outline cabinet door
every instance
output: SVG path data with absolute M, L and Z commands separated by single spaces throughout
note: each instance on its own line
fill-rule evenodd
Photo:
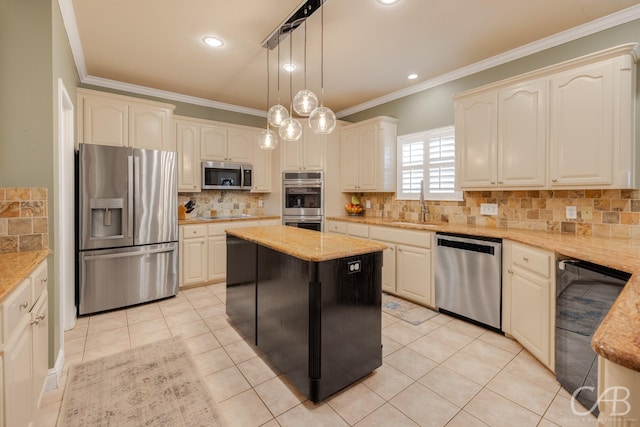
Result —
M 294 171 L 302 169 L 302 148 L 303 142 L 302 140 L 294 141 L 287 141 L 281 140 L 282 154 L 282 171 Z
M 551 185 L 578 185 L 611 184 L 613 179 L 612 161 L 614 143 L 613 110 L 613 74 L 611 61 L 590 65 L 555 76 L 551 81 L 550 125 L 551 169 Z
M 14 337 L 5 348 L 4 360 L 5 366 L 5 420 L 7 426 L 31 426 L 33 393 L 32 387 L 32 341 L 31 328 L 29 324 L 30 318 L 27 314 L 16 329 Z
M 222 127 L 212 126 L 200 126 L 200 143 L 201 151 L 200 156 L 202 160 L 223 161 L 227 160 L 227 129 Z
M 206 238 L 195 238 L 191 239 L 185 239 L 183 242 L 183 249 L 184 253 L 183 260 L 183 285 L 188 285 L 207 281 L 207 245 Z
M 352 191 L 358 189 L 358 158 L 359 154 L 358 147 L 358 133 L 357 129 L 346 129 L 341 134 L 341 181 L 342 191 Z
M 165 150 L 169 149 L 169 143 L 168 126 L 169 114 L 167 110 L 163 109 L 147 107 L 148 106 L 129 105 L 129 146 L 133 147 L 146 149 Z
M 228 132 L 227 155 L 229 161 L 244 163 L 253 163 L 253 150 L 255 143 L 255 132 L 235 129 L 229 129 Z
M 180 122 L 176 122 L 175 128 L 177 149 L 178 153 L 178 191 L 200 192 L 201 188 L 201 176 L 200 157 L 199 130 L 198 125 Z
M 497 106 L 495 93 L 489 93 L 461 99 L 456 103 L 455 124 L 456 154 L 459 184 L 462 188 L 469 187 L 488 187 L 495 186 L 497 181 Z
M 549 293 L 550 287 L 549 281 L 540 280 L 512 268 L 511 273 L 511 285 L 510 289 L 511 299 L 510 303 L 511 307 L 511 335 L 521 343 L 529 352 L 543 363 L 548 366 L 550 361 L 549 333 L 550 329 L 549 323 L 550 319 Z
M 33 409 L 35 415 L 38 409 L 43 390 L 45 380 L 48 370 L 48 294 L 45 290 L 40 296 L 31 314 L 32 325 L 33 363 L 33 393 L 34 401 Z
M 394 294 L 397 292 L 396 287 L 396 245 L 391 243 L 385 242 L 379 242 L 388 245 L 387 249 L 383 251 L 382 283 L 382 291 L 389 292 Z
M 324 170 L 324 155 L 325 135 L 319 134 L 315 134 L 308 126 L 304 126 L 304 132 L 302 150 L 302 168 L 308 170 Z
M 258 136 L 256 136 L 256 142 L 253 146 L 254 148 L 252 178 L 252 187 L 251 192 L 271 192 L 272 190 L 271 176 L 272 166 L 272 150 L 263 150 L 258 147 L 257 140 Z
M 397 252 L 396 257 L 396 287 L 398 295 L 426 305 L 432 305 L 431 296 L 431 250 L 427 249 L 397 244 L 396 249 Z
M 83 129 L 82 142 L 90 144 L 110 145 L 117 146 L 128 146 L 128 122 L 129 118 L 128 113 L 128 107 L 125 102 L 97 97 L 83 98 Z
M 226 279 L 226 236 L 220 236 L 216 237 L 208 237 L 208 273 L 207 280 L 212 281 L 221 281 Z
M 498 95 L 498 171 L 497 182 L 499 186 L 514 187 L 544 186 L 546 177 L 546 84 L 545 80 L 537 80 L 502 91 Z
M 378 133 L 376 130 L 376 124 L 372 124 L 363 127 L 358 130 L 358 157 L 357 161 L 358 169 L 358 190 L 377 190 L 377 166 L 378 146 L 377 141 Z

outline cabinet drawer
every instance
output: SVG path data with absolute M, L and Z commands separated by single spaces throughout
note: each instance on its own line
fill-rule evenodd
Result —
M 32 281 L 32 302 L 35 303 L 38 299 L 42 293 L 45 288 L 46 290 L 48 279 L 47 262 L 45 261 L 39 265 L 31 275 Z
M 2 330 L 2 342 L 6 342 L 15 328 L 23 317 L 23 316 L 28 314 L 33 304 L 31 284 L 31 279 L 27 278 L 10 294 L 2 304 L 0 309 L 2 312 L 2 321 L 3 325 Z
M 208 237 L 222 236 L 226 235 L 225 230 L 229 229 L 251 227 L 255 227 L 260 225 L 260 221 L 232 221 L 228 222 L 213 224 L 208 225 Z
M 521 267 L 545 278 L 551 278 L 553 259 L 553 254 L 549 252 L 530 247 L 516 243 L 512 243 L 512 264 Z
M 327 221 L 327 232 L 346 234 L 346 223 L 341 222 Z
M 359 237 L 364 238 L 369 238 L 369 225 L 347 223 L 346 226 L 347 234 L 351 236 Z
M 433 232 L 417 231 L 396 228 L 388 227 L 378 227 L 372 226 L 370 229 L 370 239 L 379 240 L 401 244 L 425 248 L 430 248 L 433 234 Z
M 204 224 L 198 224 L 196 225 L 187 225 L 183 226 L 183 238 L 186 239 L 192 238 L 207 237 L 207 226 Z

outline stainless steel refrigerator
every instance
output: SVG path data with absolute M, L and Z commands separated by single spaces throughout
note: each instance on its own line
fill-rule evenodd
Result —
M 85 144 L 80 144 L 78 159 L 78 308 L 80 315 L 124 307 L 176 295 L 178 288 L 177 160 L 175 152 Z

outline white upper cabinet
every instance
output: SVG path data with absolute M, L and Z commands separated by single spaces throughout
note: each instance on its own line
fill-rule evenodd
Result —
M 220 126 L 214 126 L 204 125 L 200 127 L 201 141 L 201 152 L 200 154 L 201 160 L 224 161 L 227 159 L 227 128 Z
M 325 149 L 326 139 L 325 135 L 320 134 L 316 134 L 308 127 L 308 120 L 300 120 L 304 132 L 298 141 L 287 141 L 281 140 L 282 148 L 282 171 L 309 170 L 324 170 L 325 164 Z
M 253 151 L 253 159 L 252 182 L 251 192 L 260 193 L 272 192 L 272 150 L 264 150 L 258 147 L 258 139 L 261 135 L 257 131 L 254 136 Z
M 218 126 L 208 125 L 201 126 L 201 160 L 222 161 L 227 161 L 241 163 L 252 163 L 253 158 L 254 132 L 242 129 L 233 128 L 222 125 Z
M 230 128 L 228 131 L 227 160 L 242 163 L 253 163 L 253 151 L 255 143 L 255 136 L 256 134 L 254 130 L 249 130 Z
M 78 142 L 83 143 L 119 146 L 127 146 L 141 148 L 175 151 L 175 140 L 171 137 L 170 120 L 174 109 L 173 105 L 96 91 L 78 88 L 77 92 L 78 130 Z
M 635 188 L 639 185 L 635 171 L 634 153 L 635 135 L 634 131 L 636 55 L 637 44 L 627 44 L 565 62 L 457 95 L 455 102 L 455 114 L 458 181 L 461 188 L 471 190 L 493 189 L 497 187 L 504 189 L 598 188 Z
M 191 192 L 201 192 L 201 172 L 200 149 L 200 128 L 198 124 L 183 120 L 174 120 L 178 158 L 178 191 Z
M 361 191 L 382 192 L 393 192 L 396 188 L 396 154 L 397 120 L 387 117 L 379 117 L 344 126 L 341 132 L 341 186 L 343 192 Z

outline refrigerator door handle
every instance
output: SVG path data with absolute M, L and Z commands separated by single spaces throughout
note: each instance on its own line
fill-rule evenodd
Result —
M 90 255 L 82 257 L 85 260 L 95 260 L 108 259 L 138 256 L 153 254 L 169 252 L 175 251 L 176 247 L 169 247 L 171 248 L 150 249 L 150 250 L 130 252 L 119 253 L 115 253 L 102 255 Z
M 127 235 L 130 239 L 133 234 L 133 217 L 134 209 L 133 205 L 134 201 L 133 174 L 133 156 L 128 156 L 128 210 L 127 208 L 128 214 Z
M 138 204 L 140 200 L 141 191 L 140 186 L 140 158 L 138 155 L 134 155 L 134 177 L 136 200 Z M 134 238 L 134 242 L 137 242 L 139 240 L 140 224 L 138 224 L 135 231 L 136 235 Z M 139 206 L 135 206 L 135 209 L 138 210 Z M 136 217 L 140 219 L 140 216 Z M 140 213 L 138 211 L 138 216 Z

